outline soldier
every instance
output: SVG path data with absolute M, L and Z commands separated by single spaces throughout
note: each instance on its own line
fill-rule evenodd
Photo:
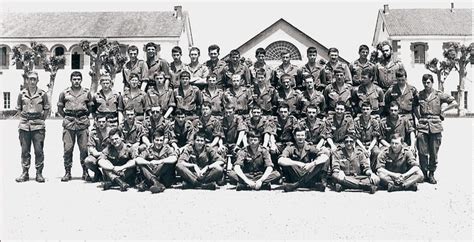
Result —
M 251 115 L 245 120 L 248 132 L 253 131 L 256 133 L 260 134 L 262 136 L 260 140 L 264 139 L 263 140 L 263 147 L 268 148 L 270 139 L 271 133 L 275 126 L 274 122 L 273 121 L 273 117 L 269 116 L 262 116 L 262 109 L 257 105 L 255 104 L 252 106 L 250 111 Z
M 88 150 L 88 155 L 84 161 L 85 166 L 89 169 L 94 172 L 94 176 L 92 179 L 93 182 L 103 181 L 103 176 L 100 170 L 99 171 L 98 161 L 101 155 L 103 150 L 106 148 L 109 143 L 108 138 L 108 133 L 109 129 L 107 126 L 107 120 L 105 116 L 99 115 L 101 116 L 96 116 L 95 120 L 95 124 L 92 129 L 89 135 L 89 139 L 87 144 Z
M 217 74 L 213 73 L 210 73 L 207 77 L 207 87 L 203 90 L 202 94 L 203 100 L 204 101 L 210 102 L 212 106 L 211 107 L 212 114 L 218 116 L 222 116 L 223 114 L 224 91 L 222 89 L 218 88 L 217 83 L 218 81 Z
M 266 50 L 262 48 L 258 48 L 255 53 L 256 61 L 253 65 L 253 66 L 249 67 L 249 70 L 251 74 L 252 82 L 251 82 L 254 86 L 258 85 L 258 80 L 257 75 L 258 71 L 263 69 L 265 79 L 265 83 L 270 83 L 270 79 L 272 76 L 272 69 L 265 61 L 266 54 Z
M 329 60 L 324 67 L 324 74 L 323 78 L 325 76 L 326 80 L 321 80 L 322 83 L 327 83 L 328 86 L 332 81 L 333 72 L 337 69 L 341 69 L 344 76 L 344 82 L 350 85 L 352 85 L 352 76 L 349 68 L 348 65 L 340 61 L 339 60 L 339 52 L 337 48 L 331 47 L 333 48 L 329 48 L 328 52 Z
M 215 116 L 211 115 L 211 109 L 212 103 L 204 101 L 202 105 L 202 109 L 201 116 L 193 121 L 193 126 L 200 132 L 205 134 L 206 143 L 210 143 L 208 146 L 212 148 L 219 148 L 220 151 L 223 151 L 225 149 L 222 141 L 223 135 L 222 131 L 221 120 Z
M 123 140 L 126 144 L 130 144 L 132 149 L 135 153 L 133 154 L 137 155 L 139 151 L 143 150 L 147 147 L 151 146 L 151 143 L 148 138 L 148 130 L 140 123 L 136 120 L 136 115 L 133 109 L 129 108 L 130 109 L 125 110 L 125 121 L 119 126 L 120 130 L 123 135 Z
M 390 137 L 391 142 L 389 147 L 385 147 L 378 156 L 377 163 L 377 174 L 380 178 L 381 184 L 387 188 L 388 192 L 407 190 L 417 191 L 417 183 L 423 181 L 424 176 L 414 155 L 409 149 L 403 146 L 402 137 L 396 133 Z
M 317 49 L 312 46 L 307 49 L 307 54 L 308 62 L 298 70 L 297 74 L 296 83 L 296 88 L 302 91 L 306 88 L 304 82 L 308 76 L 313 76 L 314 86 L 315 84 L 315 89 L 322 91 L 328 83 L 321 83 L 321 72 L 324 68 L 325 62 L 322 60 L 317 61 Z
M 300 117 L 304 116 L 307 112 L 307 110 L 306 110 L 308 106 L 312 105 L 318 108 L 318 113 L 325 112 L 326 108 L 326 104 L 325 99 L 323 94 L 316 89 L 317 85 L 315 83 L 314 79 L 315 77 L 311 75 L 308 75 L 304 77 L 304 84 L 306 89 L 303 91 L 302 96 L 300 107 L 301 113 Z
M 161 130 L 157 130 L 153 135 L 153 144 L 149 147 L 141 152 L 136 159 L 136 164 L 145 178 L 143 182 L 137 185 L 138 191 L 144 191 L 148 189 L 153 193 L 159 193 L 164 191 L 166 187 L 170 187 L 172 185 L 174 176 L 174 167 L 177 161 L 177 154 L 166 142 L 165 134 Z
M 374 74 L 373 69 L 363 69 L 360 74 L 359 81 L 360 85 L 353 88 L 352 93 L 352 105 L 355 116 L 363 111 L 361 110 L 363 102 L 368 102 L 371 106 L 372 111 L 376 114 L 381 114 L 385 105 L 384 102 L 384 92 L 380 87 L 373 83 L 373 78 Z
M 200 107 L 202 102 L 202 94 L 198 87 L 192 86 L 191 87 L 190 82 L 191 74 L 187 71 L 182 71 L 179 76 L 180 82 L 180 86 L 174 90 L 174 95 L 177 109 L 181 109 L 185 114 L 188 118 L 192 119 L 196 118 L 198 111 L 200 111 Z
M 102 74 L 99 80 L 101 87 L 102 87 L 100 91 L 93 95 L 93 115 L 98 116 L 102 115 L 107 117 L 109 127 L 117 127 L 119 122 L 123 120 L 122 110 L 123 112 L 123 101 L 122 96 L 118 93 L 112 90 L 112 81 L 110 75 L 106 74 Z
M 278 164 L 281 166 L 284 173 L 290 183 L 283 185 L 284 192 L 290 192 L 302 187 L 317 188 L 315 189 L 324 193 L 326 186 L 326 179 L 329 162 L 329 151 L 323 147 L 319 149 L 311 145 L 306 142 L 306 132 L 304 129 L 298 127 L 294 131 L 295 144 L 286 147 L 278 160 Z
M 245 190 L 271 190 L 271 183 L 279 179 L 281 175 L 279 172 L 273 169 L 274 165 L 273 164 L 268 150 L 260 145 L 260 134 L 256 134 L 255 132 L 248 132 L 249 145 L 242 150 L 238 151 L 236 161 L 233 170 L 229 172 L 229 177 L 232 183 L 237 183 L 236 191 Z
M 385 91 L 395 83 L 396 79 L 395 72 L 399 69 L 404 69 L 404 68 L 400 60 L 396 59 L 393 54 L 392 47 L 387 40 L 381 43 L 382 47 L 382 60 L 378 63 L 377 63 L 375 67 L 377 71 L 376 76 L 376 83 Z
M 147 54 L 147 58 L 146 63 L 147 63 L 148 71 L 147 79 L 149 80 L 146 86 L 145 91 L 146 92 L 150 87 L 154 87 L 155 85 L 153 77 L 155 72 L 163 72 L 167 75 L 171 76 L 170 74 L 169 63 L 165 60 L 161 58 L 159 58 L 159 53 L 161 49 L 160 45 L 152 42 L 150 42 L 145 45 L 145 49 Z M 165 84 L 168 88 L 169 84 L 169 83 Z
M 357 139 L 356 142 L 364 152 L 370 159 L 370 167 L 375 173 L 375 169 L 377 157 L 381 150 L 378 147 L 378 140 L 381 134 L 380 129 L 380 120 L 378 116 L 372 117 L 372 109 L 370 103 L 366 102 L 362 102 L 362 114 L 354 119 L 355 135 Z
M 250 88 L 240 86 L 242 82 L 241 79 L 241 75 L 237 74 L 232 74 L 232 86 L 225 91 L 223 98 L 224 105 L 231 103 L 235 106 L 235 112 L 239 115 L 248 115 L 249 111 L 248 109 L 249 103 L 252 99 L 252 93 Z
M 156 83 L 156 88 L 149 89 L 147 93 L 147 102 L 150 107 L 160 106 L 161 110 L 165 112 L 164 117 L 165 119 L 169 118 L 173 111 L 176 106 L 174 92 L 166 89 L 165 72 L 159 72 L 154 74 L 154 79 Z
M 226 64 L 225 61 L 219 59 L 220 51 L 220 47 L 217 45 L 213 44 L 208 47 L 208 54 L 210 58 L 209 60 L 205 62 L 205 64 L 210 73 L 214 73 L 216 75 L 217 81 L 217 85 L 221 90 L 222 88 L 222 82 L 218 82 L 221 81 L 222 77 L 220 76 Z
M 353 86 L 357 86 L 361 84 L 362 79 L 361 75 L 364 70 L 371 70 L 371 72 L 375 74 L 376 69 L 374 64 L 368 60 L 369 51 L 369 47 L 364 44 L 359 46 L 359 58 L 353 62 L 349 65 L 349 69 L 352 77 Z
M 128 191 L 129 185 L 126 181 L 134 180 L 135 172 L 135 158 L 134 153 L 130 144 L 124 144 L 122 134 L 118 128 L 113 128 L 109 131 L 108 138 L 110 143 L 109 143 L 100 156 L 98 163 L 102 170 L 104 177 L 103 190 L 107 190 L 117 184 L 120 188 L 120 192 Z
M 21 91 L 18 97 L 16 110 L 20 113 L 19 133 L 19 137 L 21 148 L 21 157 L 22 173 L 19 178 L 15 178 L 16 182 L 24 182 L 29 180 L 29 170 L 31 159 L 30 151 L 32 142 L 33 144 L 35 155 L 36 181 L 41 183 L 45 182 L 42 172 L 44 165 L 44 155 L 43 150 L 45 135 L 45 121 L 50 109 L 50 104 L 46 92 L 38 88 L 37 84 L 39 80 L 37 72 L 29 71 L 25 80 L 26 86 Z
M 325 112 L 327 113 L 335 110 L 337 102 L 344 102 L 346 111 L 351 111 L 351 103 L 350 101 L 352 89 L 351 85 L 344 82 L 344 69 L 339 68 L 334 70 L 335 82 L 329 85 L 324 89 L 323 93 L 326 103 L 326 108 Z
M 278 90 L 276 98 L 278 105 L 282 105 L 280 104 L 285 103 L 289 106 L 290 115 L 291 114 L 295 116 L 299 116 L 301 110 L 297 109 L 301 106 L 300 104 L 302 100 L 303 97 L 301 91 L 293 89 L 293 87 L 291 83 L 294 82 L 294 81 L 291 76 L 287 74 L 283 74 L 280 78 L 282 87 Z
M 180 154 L 185 148 L 187 146 L 191 145 L 193 140 L 193 136 L 196 130 L 193 125 L 191 121 L 186 119 L 184 112 L 180 109 L 176 109 L 174 121 L 170 123 L 169 129 L 170 135 L 170 142 L 173 148 Z
M 227 156 L 231 156 L 235 157 L 235 153 L 239 148 L 239 146 L 245 147 L 248 145 L 246 140 L 245 135 L 247 128 L 246 124 L 241 116 L 235 114 L 234 108 L 233 104 L 227 104 L 225 108 L 224 117 L 222 123 L 223 136 L 222 140 L 225 147 L 225 152 L 221 152 L 227 154 Z M 231 169 L 232 164 L 229 164 L 230 161 L 228 159 L 227 169 Z
M 362 149 L 355 146 L 355 138 L 350 135 L 346 135 L 344 139 L 344 146 L 331 153 L 332 173 L 332 177 L 335 182 L 335 189 L 338 193 L 346 189 L 362 189 L 367 191 L 371 194 L 374 194 L 377 190 L 377 186 L 380 182 L 380 178 L 376 174 L 371 171 L 369 162 Z
M 293 143 L 293 133 L 294 129 L 298 126 L 298 121 L 294 116 L 289 113 L 289 106 L 284 103 L 279 106 L 278 111 L 278 115 L 274 121 L 272 132 L 270 134 L 270 151 L 272 155 L 276 155 L 280 154 L 285 148 Z
M 216 190 L 216 182 L 221 180 L 223 176 L 223 170 L 224 159 L 212 148 L 206 145 L 205 138 L 205 134 L 199 131 L 194 137 L 194 141 L 192 146 L 188 146 L 179 157 L 176 167 L 176 172 L 185 180 L 185 188 L 198 188 L 212 190 Z
M 279 89 L 279 87 L 283 86 L 283 77 L 288 78 L 287 76 L 289 76 L 290 80 L 291 80 L 290 85 L 292 88 L 296 87 L 295 83 L 295 79 L 297 75 L 298 70 L 297 66 L 291 63 L 291 57 L 289 51 L 285 50 L 282 50 L 281 53 L 282 63 L 273 71 L 272 84 L 275 88 Z
M 386 92 L 385 95 L 385 105 L 387 108 L 389 104 L 394 101 L 398 103 L 399 107 L 399 115 L 409 120 L 416 129 L 415 124 L 416 122 L 414 116 L 415 109 L 419 105 L 418 100 L 418 92 L 415 87 L 408 84 L 406 80 L 407 76 L 405 69 L 399 69 L 395 71 L 396 81 Z
M 326 129 L 325 134 L 326 139 L 331 151 L 337 150 L 338 146 L 342 145 L 344 138 L 347 134 L 354 134 L 355 132 L 354 124 L 352 116 L 349 114 L 345 113 L 345 103 L 342 101 L 338 101 L 336 105 L 335 113 L 328 116 L 327 120 L 325 122 Z
M 319 112 L 319 108 L 313 105 L 309 105 L 306 109 L 307 117 L 301 120 L 298 125 L 306 130 L 306 140 L 309 144 L 314 145 L 318 148 L 320 148 L 324 145 L 325 141 L 325 134 L 326 130 L 325 121 L 318 117 Z
M 200 52 L 199 48 L 195 47 L 191 47 L 189 51 L 190 63 L 185 65 L 184 70 L 188 71 L 191 75 L 190 80 L 190 84 L 196 86 L 201 90 L 205 87 L 206 83 L 206 78 L 209 74 L 209 71 L 205 64 L 203 64 L 199 63 Z
M 64 182 L 71 180 L 71 171 L 73 160 L 73 155 L 74 145 L 77 139 L 77 141 L 80 153 L 80 162 L 83 169 L 82 180 L 91 181 L 88 171 L 84 163 L 84 161 L 88 155 L 87 150 L 87 146 L 90 122 L 88 116 L 92 106 L 92 96 L 88 89 L 81 86 L 82 78 L 82 74 L 77 71 L 73 71 L 70 76 L 71 86 L 60 93 L 58 103 L 57 105 L 59 114 L 64 117 L 63 124 L 64 131 L 63 129 L 64 159 L 65 174 L 60 180 Z
M 150 111 L 150 115 L 149 119 L 145 120 L 143 126 L 146 130 L 146 134 L 148 135 L 148 140 L 153 140 L 153 134 L 158 130 L 163 133 L 164 133 L 165 138 L 166 143 L 167 142 L 171 139 L 170 121 L 165 118 L 162 114 L 162 110 L 160 106 L 152 106 Z
M 124 90 L 124 94 L 122 97 L 125 111 L 127 109 L 133 109 L 136 114 L 136 118 L 138 122 L 143 122 L 145 118 L 145 114 L 149 109 L 149 104 L 148 100 L 147 95 L 144 91 L 139 88 L 140 82 L 138 74 L 132 73 L 129 78 L 130 85 L 128 89 Z
M 255 75 L 256 83 L 253 87 L 253 92 L 252 99 L 251 103 L 259 105 L 262 109 L 264 115 L 272 115 L 274 112 L 274 108 L 276 108 L 276 104 L 277 92 L 275 88 L 269 84 L 267 77 L 267 71 L 264 69 L 257 70 Z
M 180 85 L 179 80 L 179 76 L 180 72 L 184 70 L 184 64 L 181 60 L 182 54 L 182 49 L 178 46 L 176 46 L 172 48 L 171 52 L 173 60 L 174 61 L 170 63 L 170 76 L 171 80 L 170 85 L 172 89 L 176 88 Z
M 222 80 L 218 83 L 222 83 L 223 87 L 226 88 L 230 87 L 232 85 L 233 75 L 236 74 L 240 75 L 241 79 L 241 86 L 250 86 L 251 84 L 251 75 L 247 65 L 241 63 L 240 60 L 240 52 L 237 50 L 232 50 L 229 55 L 230 57 L 230 61 L 226 64 L 221 73 Z
M 402 118 L 399 114 L 399 106 L 397 102 L 392 102 L 389 106 L 389 116 L 382 119 L 380 126 L 381 137 L 380 142 L 387 147 L 391 145 L 387 142 L 390 142 L 390 138 L 392 134 L 398 133 L 404 143 L 410 145 L 411 152 L 412 151 L 414 155 L 416 151 L 415 148 L 415 142 L 416 138 L 415 134 L 414 129 L 411 122 L 407 119 Z
M 422 78 L 424 89 L 419 94 L 419 100 L 420 104 L 417 111 L 419 114 L 418 133 L 417 142 L 419 154 L 420 165 L 424 175 L 428 182 L 435 185 L 437 182 L 434 176 L 437 167 L 438 159 L 438 153 L 442 138 L 441 132 L 443 131 L 442 122 L 444 118 L 444 113 L 448 110 L 459 106 L 452 96 L 433 89 L 433 76 L 430 74 L 425 74 Z M 446 107 L 442 108 L 442 103 L 448 103 Z
M 127 52 L 129 57 L 129 61 L 125 64 L 122 71 L 123 77 L 124 90 L 131 87 L 130 86 L 130 76 L 132 73 L 137 74 L 137 78 L 142 81 L 147 81 L 148 75 L 148 67 L 145 62 L 146 61 L 138 59 L 138 55 L 139 51 L 137 47 L 138 46 L 133 45 L 128 48 Z M 141 81 L 139 84 L 140 88 L 141 86 Z

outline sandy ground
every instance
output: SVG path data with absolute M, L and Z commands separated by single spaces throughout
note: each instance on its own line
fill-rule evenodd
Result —
M 80 180 L 81 171 L 76 148 L 73 175 L 76 179 L 67 183 L 60 182 L 63 171 L 61 129 L 59 120 L 48 120 L 45 153 L 46 158 L 44 174 L 47 180 L 45 184 L 39 184 L 34 181 L 18 184 L 14 180 L 21 172 L 17 120 L 0 121 L 1 138 L 0 145 L 1 239 L 293 239 L 443 239 L 472 240 L 472 212 L 473 184 L 472 179 L 473 119 L 449 119 L 444 123 L 445 129 L 441 151 L 437 185 L 421 184 L 418 192 L 388 193 L 382 190 L 373 195 L 365 193 L 305 192 L 284 193 L 280 191 L 240 192 L 229 189 L 221 189 L 216 191 L 166 190 L 163 194 L 153 195 L 132 190 L 126 193 L 116 191 L 101 191 L 96 184 L 86 183 Z

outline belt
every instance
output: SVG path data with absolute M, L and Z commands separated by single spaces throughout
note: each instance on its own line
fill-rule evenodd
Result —
M 65 112 L 65 116 L 80 118 L 81 117 L 88 116 L 89 113 L 85 111 L 80 111 L 76 112 L 72 111 L 74 112 Z
M 33 120 L 42 118 L 42 114 L 40 113 L 22 113 L 24 114 L 20 115 L 28 120 Z

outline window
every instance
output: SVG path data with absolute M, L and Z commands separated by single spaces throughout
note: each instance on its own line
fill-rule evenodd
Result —
M 3 92 L 4 108 L 5 109 L 9 109 L 11 108 L 10 101 L 10 92 Z
M 425 51 L 426 53 L 425 47 L 427 47 L 423 44 L 418 44 L 414 45 L 414 63 L 417 64 L 425 64 Z
M 71 69 L 82 69 L 83 64 L 82 61 L 82 55 L 77 52 L 74 52 L 71 56 Z
M 266 56 L 266 60 L 281 60 L 281 52 L 284 50 L 289 51 L 291 60 L 302 60 L 301 54 L 300 53 L 297 47 L 290 43 L 286 41 L 277 41 L 271 44 L 265 49 L 267 53 Z
M 9 65 L 8 61 L 9 59 L 9 55 L 7 47 L 0 47 L 0 69 L 8 69 Z
M 464 108 L 467 109 L 468 107 L 468 91 L 465 91 L 464 94 L 464 99 L 463 104 L 464 102 Z M 451 93 L 451 97 L 452 95 L 458 103 L 461 103 L 458 98 L 459 98 L 458 95 L 458 91 L 452 91 Z
M 54 48 L 53 52 L 54 56 L 64 56 L 65 54 L 65 49 L 63 47 L 59 46 L 55 48 Z M 58 67 L 60 68 L 58 69 L 64 69 L 64 65 L 62 65 Z

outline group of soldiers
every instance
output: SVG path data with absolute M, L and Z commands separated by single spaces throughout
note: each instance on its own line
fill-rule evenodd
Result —
M 250 65 L 241 61 L 239 50 L 232 50 L 227 61 L 219 59 L 220 49 L 216 44 L 208 47 L 210 61 L 199 63 L 200 51 L 196 46 L 189 50 L 190 64 L 183 64 L 181 47 L 172 48 L 172 63 L 158 57 L 160 46 L 152 42 L 145 45 L 147 60 L 138 60 L 139 49 L 135 46 L 128 47 L 129 60 L 122 69 L 124 84 L 123 93 L 112 90 L 114 82 L 108 74 L 100 75 L 99 81 L 101 88 L 96 94 L 81 86 L 83 76 L 75 70 L 70 76 L 71 86 L 59 94 L 58 114 L 64 117 L 63 124 L 64 159 L 65 175 L 60 179 L 65 182 L 70 180 L 74 145 L 78 143 L 83 171 L 82 179 L 91 182 L 103 182 L 103 190 L 116 187 L 125 192 L 132 185 L 139 190 L 159 193 L 170 187 L 195 188 L 213 190 L 227 183 L 236 185 L 236 190 L 263 190 L 278 189 L 288 192 L 303 188 L 325 191 L 327 186 L 338 192 L 348 189 L 366 191 L 373 194 L 381 187 L 390 191 L 417 190 L 417 182 L 437 183 L 434 175 L 437 167 L 444 112 L 457 106 L 454 97 L 433 89 L 433 75 L 425 74 L 422 79 L 424 89 L 419 92 L 407 82 L 407 75 L 401 62 L 392 55 L 392 48 L 388 42 L 383 42 L 380 61 L 373 63 L 368 59 L 369 49 L 365 44 L 359 47 L 360 58 L 348 65 L 340 61 L 337 48 L 329 48 L 329 62 L 319 61 L 316 47 L 307 48 L 308 63 L 301 67 L 291 64 L 290 52 L 281 52 L 282 64 L 273 69 L 265 63 L 265 49 L 256 49 L 256 62 Z M 51 106 L 45 92 L 37 87 L 38 73 L 30 72 L 18 99 L 18 109 L 20 113 L 19 137 L 22 150 L 21 157 L 23 172 L 15 181 L 20 182 L 29 181 L 30 147 L 33 142 L 35 154 L 36 181 L 43 182 L 43 148 L 45 133 L 44 121 Z M 95 173 L 91 178 L 89 170 Z

